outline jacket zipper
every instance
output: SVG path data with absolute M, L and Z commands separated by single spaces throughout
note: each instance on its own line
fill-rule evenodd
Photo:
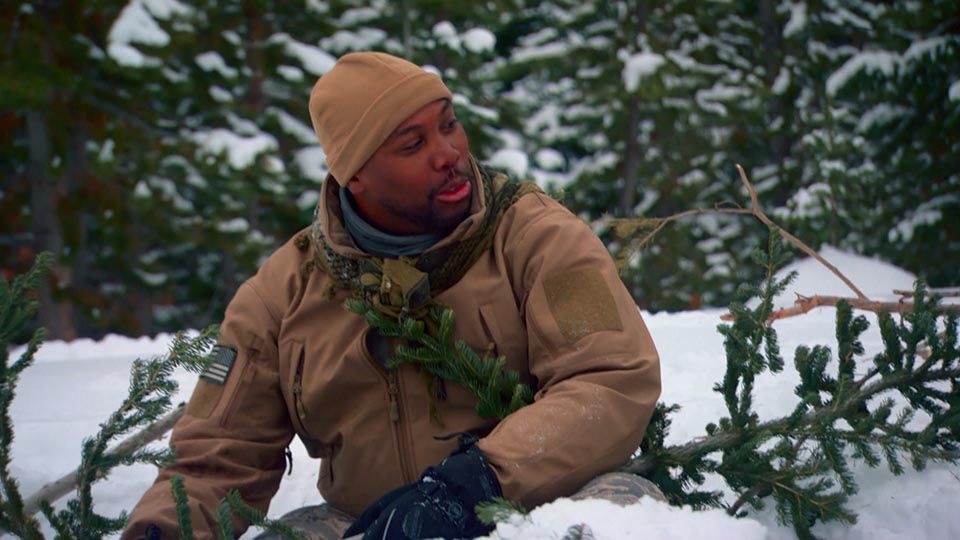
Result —
M 389 416 L 392 422 L 397 423 L 400 421 L 400 415 L 398 399 L 399 395 L 399 388 L 397 382 L 397 376 L 395 370 L 388 371 L 388 385 L 389 407 Z
M 302 391 L 302 376 L 304 360 L 304 355 L 302 350 L 300 356 L 297 360 L 297 365 L 293 383 L 292 392 L 297 413 L 301 425 L 306 433 L 305 423 L 307 416 L 301 397 Z
M 410 454 L 406 444 L 407 436 L 406 429 L 407 423 L 402 422 L 401 413 L 402 405 L 400 391 L 399 375 L 395 369 L 387 370 L 371 355 L 365 344 L 366 336 L 364 334 L 362 347 L 363 355 L 371 363 L 387 384 L 388 412 L 399 460 L 404 483 L 412 483 L 416 477 L 416 473 L 411 471 Z

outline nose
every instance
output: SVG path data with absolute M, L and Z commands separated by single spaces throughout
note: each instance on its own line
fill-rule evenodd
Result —
M 443 136 L 437 138 L 437 142 L 431 156 L 432 165 L 435 170 L 440 171 L 451 169 L 456 166 L 461 156 L 461 154 L 451 138 Z

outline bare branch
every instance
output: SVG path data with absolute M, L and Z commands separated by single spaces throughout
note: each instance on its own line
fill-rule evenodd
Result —
M 749 181 L 743 168 L 740 164 L 736 164 L 740 179 L 750 198 L 751 207 L 747 209 L 736 207 L 718 207 L 687 210 L 673 215 L 660 218 L 623 219 L 613 221 L 620 231 L 630 231 L 626 233 L 621 232 L 621 236 L 626 236 L 645 226 L 653 227 L 640 238 L 631 244 L 634 249 L 641 248 L 651 241 L 654 236 L 668 224 L 688 217 L 706 214 L 721 214 L 752 215 L 769 228 L 776 228 L 782 238 L 822 264 L 835 275 L 854 292 L 861 301 L 869 301 L 866 295 L 849 279 L 832 264 L 827 261 L 808 245 L 801 240 L 778 225 L 764 212 L 759 202 L 757 191 Z
M 776 225 L 762 210 L 759 204 L 757 192 L 749 181 L 743 168 L 740 164 L 735 164 L 739 173 L 741 181 L 748 192 L 751 200 L 751 207 L 753 211 L 753 215 L 769 227 L 776 227 L 783 238 L 802 251 L 819 262 L 827 268 L 849 287 L 858 297 L 861 300 L 868 300 L 865 294 L 861 291 L 841 272 L 833 265 L 827 261 L 805 243 L 795 236 L 784 229 Z
M 925 291 L 930 295 L 935 295 L 941 297 L 960 297 L 960 288 L 929 288 Z M 907 297 L 913 297 L 916 291 L 910 290 L 904 290 L 894 289 L 894 294 Z

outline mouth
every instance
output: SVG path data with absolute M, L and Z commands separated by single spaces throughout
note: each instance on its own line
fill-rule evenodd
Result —
M 458 175 L 453 179 L 446 183 L 442 189 L 435 195 L 435 200 L 445 203 L 456 203 L 465 199 L 470 195 L 471 189 L 471 184 L 468 178 L 464 175 Z

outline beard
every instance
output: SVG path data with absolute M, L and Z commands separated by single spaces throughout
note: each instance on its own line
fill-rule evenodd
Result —
M 412 204 L 401 205 L 392 194 L 385 194 L 378 197 L 378 205 L 393 217 L 414 225 L 426 234 L 447 234 L 451 232 L 469 215 L 477 179 L 470 170 L 462 172 L 458 171 L 445 183 L 430 190 L 425 199 L 418 204 Z M 470 193 L 466 198 L 454 204 L 444 203 L 437 200 L 437 195 L 459 176 L 470 184 Z

